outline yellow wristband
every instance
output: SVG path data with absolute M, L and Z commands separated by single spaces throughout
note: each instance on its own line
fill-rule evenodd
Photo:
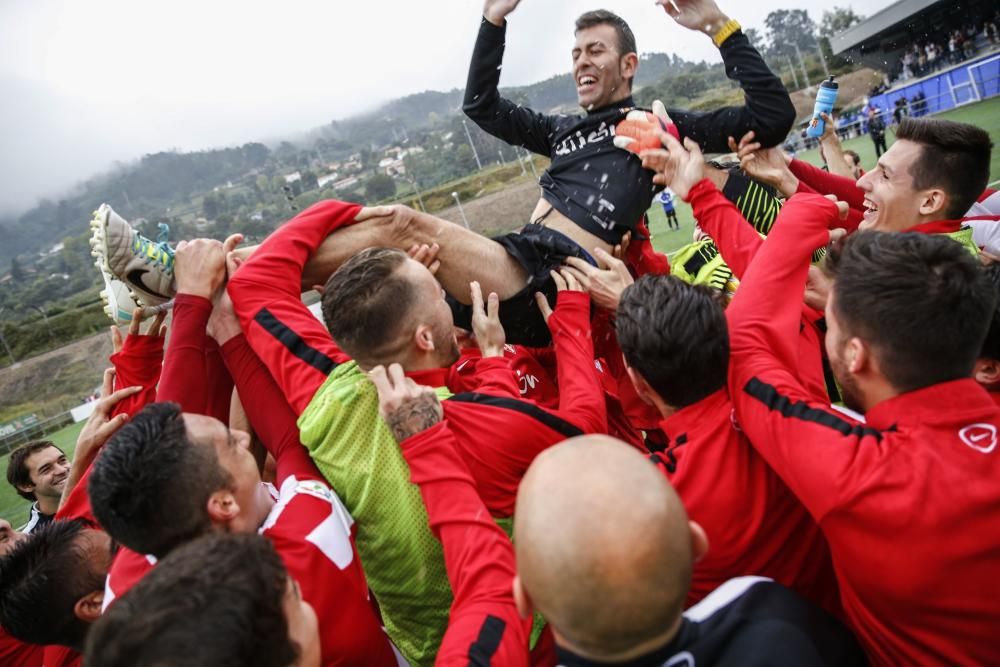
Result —
M 741 29 L 740 23 L 734 19 L 730 19 L 716 32 L 712 39 L 714 43 L 717 47 L 721 47 L 724 42 L 733 34 Z

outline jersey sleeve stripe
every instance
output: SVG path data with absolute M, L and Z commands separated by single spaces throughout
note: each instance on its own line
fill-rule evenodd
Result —
M 501 644 L 506 626 L 504 620 L 492 615 L 487 615 L 485 619 L 475 642 L 470 645 L 468 667 L 487 667 L 491 664 L 492 658 Z
M 464 403 L 472 403 L 516 411 L 541 423 L 568 438 L 584 435 L 583 431 L 572 424 L 531 403 L 511 398 L 495 396 L 472 392 L 466 392 L 449 397 L 448 401 Z
M 325 374 L 330 374 L 337 365 L 335 361 L 318 350 L 312 347 L 288 326 L 282 322 L 266 308 L 262 308 L 254 318 L 259 325 L 289 350 L 296 357 Z
M 873 428 L 853 423 L 832 412 L 818 408 L 811 407 L 803 401 L 794 401 L 782 394 L 774 387 L 754 377 L 749 380 L 744 389 L 747 394 L 767 406 L 769 410 L 779 412 L 783 417 L 810 422 L 836 430 L 844 436 L 865 437 L 872 437 L 880 441 L 882 437 L 882 431 Z

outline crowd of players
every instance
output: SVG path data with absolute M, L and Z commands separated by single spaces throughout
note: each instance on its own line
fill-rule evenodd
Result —
M 238 248 L 241 237 L 154 245 L 105 205 L 95 214 L 93 246 L 113 301 L 125 285 L 138 301 L 124 339 L 118 328 L 101 398 L 79 437 L 72 463 L 50 442 L 35 443 L 13 454 L 7 479 L 34 504 L 28 530 L 0 524 L 0 663 L 15 665 L 701 665 L 1000 664 L 1000 490 L 997 486 L 1000 379 L 996 195 L 988 191 L 991 139 L 979 127 L 932 119 L 903 119 L 892 146 L 866 173 L 829 131 L 822 142 L 829 172 L 788 157 L 779 149 L 795 118 L 787 93 L 734 22 L 710 0 L 660 3 L 677 24 L 712 37 L 747 104 L 702 114 L 664 108 L 637 110 L 629 94 L 638 59 L 629 26 L 610 11 L 587 12 L 576 23 L 573 72 L 583 116 L 549 116 L 518 106 L 497 92 L 507 19 L 520 0 L 486 0 L 463 110 L 487 132 L 552 158 L 532 220 L 520 231 L 491 240 L 420 211 L 323 201 L 295 216 L 256 248 Z M 692 206 L 699 238 L 670 262 L 651 247 L 643 215 L 655 194 L 665 187 Z M 321 295 L 319 317 L 300 298 L 314 287 Z M 736 157 L 705 162 L 703 151 Z M 164 303 L 173 306 L 168 338 Z

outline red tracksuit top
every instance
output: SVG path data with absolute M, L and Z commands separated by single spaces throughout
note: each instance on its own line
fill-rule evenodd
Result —
M 747 575 L 766 576 L 793 589 L 807 599 L 839 614 L 838 592 L 827 545 L 818 527 L 800 502 L 753 448 L 734 422 L 728 390 L 723 388 L 695 404 L 683 408 L 660 423 L 670 443 L 666 451 L 650 456 L 678 492 L 690 518 L 705 529 L 709 544 L 708 553 L 695 564 L 692 582 L 685 607 L 695 604 L 731 578 Z
M 740 424 L 757 450 L 801 500 L 828 538 L 846 616 L 874 664 L 1000 664 L 1000 487 L 1000 451 L 997 447 L 1000 409 L 972 379 L 962 379 L 899 395 L 872 408 L 864 425 L 845 418 L 811 395 L 798 378 L 795 353 L 800 315 L 799 304 L 812 251 L 826 242 L 828 225 L 838 216 L 834 203 L 819 196 L 797 195 L 789 200 L 730 306 L 731 348 L 730 390 Z
M 763 243 L 763 239 L 745 219 L 739 209 L 722 194 L 710 180 L 704 179 L 689 190 L 687 199 L 702 230 L 714 240 L 724 260 L 737 278 L 741 280 Z M 826 393 L 824 336 L 825 332 L 824 314 L 801 303 L 801 321 L 798 352 L 799 376 L 807 388 L 818 396 Z
M 201 413 L 224 402 L 212 399 L 212 393 L 229 394 L 234 381 L 224 379 L 233 376 L 251 424 L 277 463 L 277 481 L 281 488 L 276 503 L 259 532 L 273 543 L 291 577 L 298 582 L 304 598 L 313 606 L 319 619 L 322 659 L 324 665 L 397 665 L 395 654 L 371 606 L 365 577 L 353 541 L 353 520 L 317 469 L 300 441 L 295 417 L 271 377 L 242 335 L 229 339 L 221 350 L 204 332 L 213 305 L 207 299 L 189 294 L 178 294 L 175 300 L 173 326 L 157 398 L 162 401 L 177 400 L 185 412 Z M 116 558 L 109 574 L 107 591 L 120 598 L 154 566 L 145 557 L 124 549 Z M 220 355 L 226 366 L 212 363 L 211 356 Z M 226 377 L 220 381 L 212 377 L 220 372 Z
M 419 485 L 431 528 L 442 544 L 446 569 L 454 596 L 448 627 L 435 661 L 437 666 L 479 664 L 521 666 L 529 664 L 528 647 L 532 624 L 532 618 L 520 618 L 512 594 L 512 582 L 516 572 L 513 547 L 509 539 L 489 515 L 477 492 L 475 482 L 458 452 L 457 440 L 445 421 L 404 441 L 401 445 L 413 482 Z
M 480 360 L 477 364 L 478 385 L 475 392 L 458 393 L 443 403 L 446 417 L 460 444 L 461 453 L 478 486 L 481 497 L 493 516 L 506 517 L 513 513 L 517 487 L 529 464 L 540 451 L 566 438 L 585 433 L 605 432 L 607 419 L 601 386 L 593 369 L 593 347 L 589 319 L 589 296 L 580 292 L 560 292 L 549 326 L 553 333 L 559 381 L 559 410 L 548 410 L 521 398 L 520 389 L 509 363 L 502 358 Z M 267 367 L 294 413 L 301 414 L 335 366 L 351 359 L 335 345 L 327 329 L 302 304 L 300 294 L 303 266 L 327 236 L 342 226 L 353 224 L 360 206 L 331 200 L 311 206 L 272 234 L 228 282 L 228 290 L 250 346 Z M 452 388 L 453 369 L 443 368 L 407 373 L 417 381 L 428 386 Z M 455 377 L 454 390 L 462 391 L 468 386 Z

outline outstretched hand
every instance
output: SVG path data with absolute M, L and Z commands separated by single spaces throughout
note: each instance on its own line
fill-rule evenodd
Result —
M 691 30 L 700 31 L 713 38 L 718 31 L 729 19 L 719 8 L 714 0 L 657 0 L 656 4 L 662 6 L 665 12 L 680 25 Z
M 437 255 L 440 250 L 439 244 L 434 243 L 430 245 L 426 244 L 414 244 L 407 252 L 408 256 L 412 259 L 424 265 L 435 276 L 441 265 L 441 261 L 437 259 Z
M 492 291 L 487 298 L 485 307 L 481 286 L 474 280 L 470 285 L 472 305 L 472 318 L 471 322 L 477 343 L 483 358 L 503 356 L 504 348 L 506 341 L 505 332 L 499 318 L 499 296 Z
M 742 169 L 753 179 L 775 187 L 784 197 L 790 197 L 798 189 L 798 181 L 789 168 L 785 155 L 781 149 L 777 147 L 763 149 L 759 142 L 754 141 L 755 133 L 751 131 L 743 136 L 737 144 L 733 137 L 727 138 L 730 149 L 736 153 Z
M 387 370 L 384 366 L 377 366 L 369 372 L 369 377 L 378 391 L 380 413 L 392 432 L 395 439 L 400 443 L 408 438 L 434 426 L 443 419 L 443 410 L 439 400 L 433 389 L 419 385 L 405 375 L 400 364 L 391 364 Z
M 594 303 L 599 307 L 612 311 L 616 310 L 622 294 L 625 289 L 635 281 L 624 262 L 600 248 L 595 248 L 593 255 L 599 264 L 600 268 L 594 266 L 585 261 L 575 257 L 570 257 L 565 260 L 569 271 L 580 281 L 582 288 L 589 293 Z
M 568 267 L 564 267 L 556 271 L 550 271 L 550 274 L 557 288 L 557 292 L 570 291 L 585 291 L 572 271 Z M 536 291 L 535 296 L 536 303 L 545 321 L 547 324 L 553 312 L 553 310 L 544 294 Z
M 103 444 L 122 426 L 127 422 L 129 415 L 123 413 L 112 418 L 111 415 L 118 403 L 126 398 L 135 394 L 142 390 L 141 386 L 128 387 L 113 391 L 115 372 L 112 367 L 104 371 L 102 388 L 100 398 L 96 401 L 94 409 L 78 436 L 75 451 L 75 458 L 94 456 Z
M 672 136 L 664 134 L 662 139 L 669 155 L 666 165 L 663 171 L 654 176 L 654 183 L 665 186 L 669 186 L 679 198 L 686 200 L 691 189 L 705 177 L 704 157 L 698 144 L 689 138 L 685 138 L 683 144 Z
M 486 0 L 484 5 L 483 16 L 490 22 L 498 26 L 502 26 L 506 17 L 516 9 L 519 4 L 520 0 Z
M 166 309 L 159 309 L 150 325 L 147 329 L 144 335 L 164 337 L 166 333 L 166 326 L 163 324 L 167 314 Z M 133 312 L 132 318 L 129 325 L 127 336 L 137 336 L 142 335 L 140 327 L 142 318 L 145 308 L 141 307 L 136 307 Z M 111 332 L 113 353 L 117 354 L 124 348 L 124 342 L 120 328 L 116 325 L 111 325 Z

